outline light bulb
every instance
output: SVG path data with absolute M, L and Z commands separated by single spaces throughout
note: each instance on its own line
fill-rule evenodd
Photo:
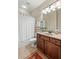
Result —
M 49 9 L 49 7 L 47 7 L 46 10 L 47 12 Z
M 42 10 L 43 15 L 44 14 L 47 14 L 47 11 L 46 10 Z
M 52 10 L 48 7 L 47 6 L 46 10 L 49 14 L 51 11 Z
M 52 11 L 55 11 L 57 9 L 53 8 Z
M 50 7 L 51 11 L 54 7 L 52 4 Z
M 62 7 L 58 6 L 57 8 L 60 9 Z
M 26 8 L 26 6 L 24 5 L 22 5 L 22 8 Z

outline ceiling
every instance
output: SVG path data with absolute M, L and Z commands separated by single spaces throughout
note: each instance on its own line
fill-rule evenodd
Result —
M 53 3 L 57 1 L 58 0 L 47 0 L 45 1 L 39 6 L 33 10 L 32 9 L 31 15 L 35 17 L 39 18 L 40 15 L 42 10 L 43 10 Z
M 18 0 L 18 7 L 19 9 L 31 11 L 41 5 L 45 0 Z M 25 8 L 21 7 L 24 6 L 23 5 L 27 7 Z

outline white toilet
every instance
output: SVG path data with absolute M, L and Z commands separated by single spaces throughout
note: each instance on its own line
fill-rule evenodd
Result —
M 32 46 L 32 47 L 36 47 L 35 42 L 36 44 L 36 38 L 33 38 L 29 40 Z

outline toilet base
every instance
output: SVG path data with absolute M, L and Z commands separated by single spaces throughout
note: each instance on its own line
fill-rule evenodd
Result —
M 30 42 L 32 47 L 36 47 L 36 38 L 31 39 L 29 40 Z

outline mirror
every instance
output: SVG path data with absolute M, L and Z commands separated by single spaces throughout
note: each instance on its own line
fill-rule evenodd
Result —
M 46 31 L 59 32 L 61 32 L 61 9 L 57 9 L 57 7 L 55 11 L 51 11 L 50 13 L 46 14 L 43 15 L 43 19 L 45 20 L 46 27 Z

